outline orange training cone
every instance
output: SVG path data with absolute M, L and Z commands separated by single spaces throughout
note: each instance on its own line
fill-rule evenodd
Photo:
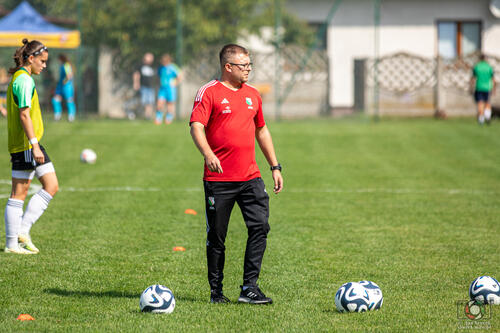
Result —
M 186 209 L 185 212 L 185 214 L 196 215 L 197 215 L 197 212 L 195 210 L 191 209 Z
M 184 247 L 180 246 L 175 246 L 173 249 L 173 251 L 186 251 L 186 249 Z
M 35 320 L 35 318 L 34 318 L 29 314 L 20 314 L 17 318 L 17 320 L 23 321 L 30 320 Z

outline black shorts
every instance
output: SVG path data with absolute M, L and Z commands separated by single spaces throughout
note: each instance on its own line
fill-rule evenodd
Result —
M 491 93 L 484 91 L 475 91 L 474 96 L 476 102 L 481 102 L 479 101 L 488 102 L 489 100 L 489 94 Z
M 32 153 L 32 149 L 20 152 L 15 153 L 11 153 L 12 170 L 34 170 L 37 166 L 45 164 L 52 162 L 51 161 L 44 148 L 41 144 L 40 147 L 41 150 L 44 155 L 44 164 L 37 164 L 34 159 Z

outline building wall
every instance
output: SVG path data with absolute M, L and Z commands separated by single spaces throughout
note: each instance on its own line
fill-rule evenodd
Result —
M 422 0 L 418 1 L 402 0 L 381 0 L 379 36 L 379 57 L 402 51 L 425 57 L 435 57 L 437 53 L 437 21 L 445 19 L 454 20 L 481 20 L 483 24 L 482 48 L 485 53 L 500 56 L 500 19 L 494 17 L 489 11 L 489 0 Z M 354 59 L 361 58 L 373 58 L 376 54 L 375 45 L 374 0 L 343 0 L 329 26 L 327 39 L 330 64 L 330 87 L 329 100 L 330 106 L 339 108 L 352 107 L 354 103 Z M 289 0 L 287 4 L 288 8 L 298 16 L 310 22 L 324 22 L 333 1 Z

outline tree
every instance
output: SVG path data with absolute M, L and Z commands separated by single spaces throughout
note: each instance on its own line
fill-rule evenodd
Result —
M 81 33 L 83 44 L 89 46 L 107 45 L 116 51 L 116 59 L 122 68 L 130 68 L 133 64 L 138 62 L 146 51 L 153 52 L 156 56 L 166 52 L 175 54 L 176 36 L 176 0 L 29 0 L 32 5 L 45 16 L 68 18 L 78 22 L 78 9 L 81 9 Z M 203 55 L 203 51 L 209 47 L 236 41 L 239 36 L 247 32 L 259 34 L 261 25 L 274 26 L 273 0 L 183 0 L 183 33 L 185 62 Z M 283 24 L 285 31 L 283 41 L 287 43 L 298 43 L 307 44 L 311 42 L 312 31 L 307 25 L 289 14 L 284 9 Z M 4 0 L 3 8 L 12 9 L 19 4 L 19 0 Z

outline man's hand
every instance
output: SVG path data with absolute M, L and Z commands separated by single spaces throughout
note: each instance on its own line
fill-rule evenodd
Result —
M 282 191 L 283 187 L 283 178 L 280 171 L 278 170 L 273 170 L 272 173 L 274 184 L 273 192 L 276 194 L 277 194 Z
M 205 162 L 208 168 L 211 172 L 216 172 L 222 174 L 223 172 L 219 159 L 217 158 L 215 154 L 212 154 L 212 155 L 205 157 Z

